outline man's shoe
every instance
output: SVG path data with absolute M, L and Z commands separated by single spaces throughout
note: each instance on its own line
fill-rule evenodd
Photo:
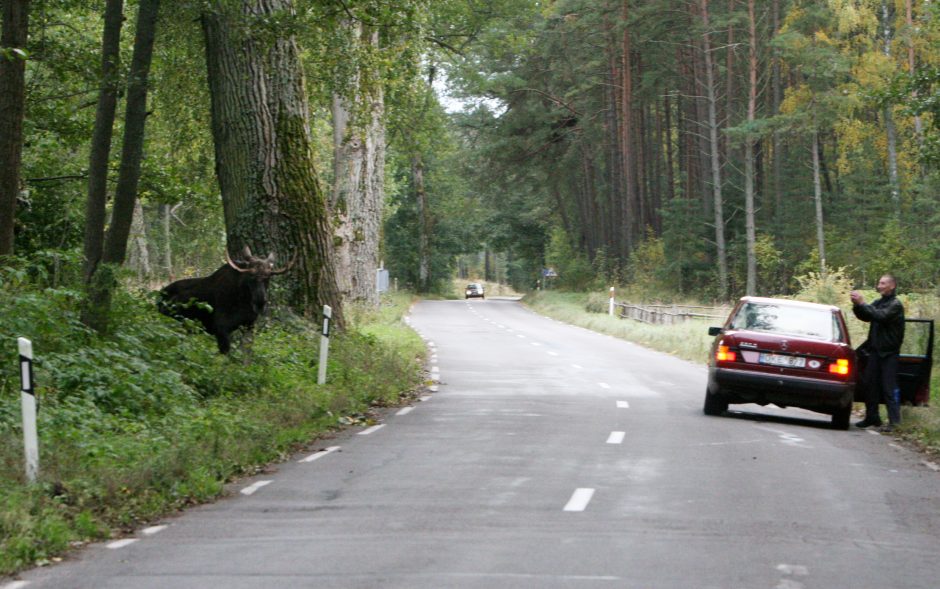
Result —
M 880 427 L 878 431 L 882 433 L 892 433 L 896 430 L 896 425 L 890 423 Z
M 867 417 L 859 422 L 856 422 L 855 426 L 862 429 L 867 428 L 873 426 L 878 427 L 882 425 L 882 422 L 879 420 L 871 420 Z

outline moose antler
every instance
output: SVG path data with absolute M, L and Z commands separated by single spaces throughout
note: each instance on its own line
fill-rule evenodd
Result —
M 297 252 L 296 249 L 289 263 L 284 268 L 280 269 L 272 270 L 271 275 L 277 275 L 285 273 L 292 267 L 295 262 L 297 258 Z
M 246 272 L 249 270 L 238 267 L 232 260 L 228 252 L 227 247 L 225 250 L 225 257 L 227 262 L 230 267 L 239 272 Z

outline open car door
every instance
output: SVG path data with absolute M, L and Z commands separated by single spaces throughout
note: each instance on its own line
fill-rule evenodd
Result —
M 898 382 L 900 390 L 900 403 L 918 406 L 928 405 L 930 398 L 930 378 L 932 367 L 932 357 L 934 338 L 934 321 L 929 319 L 905 319 L 905 335 L 899 359 L 898 374 Z M 858 385 L 855 392 L 855 402 L 865 402 L 867 394 L 866 392 L 868 384 L 861 378 L 864 373 L 866 361 L 865 356 L 860 354 L 858 358 Z
M 930 399 L 930 378 L 932 366 L 932 355 L 934 340 L 934 321 L 929 319 L 906 319 L 905 335 L 899 360 L 898 375 L 898 381 L 900 389 L 900 400 L 902 404 L 908 403 L 917 406 L 923 406 L 928 404 Z

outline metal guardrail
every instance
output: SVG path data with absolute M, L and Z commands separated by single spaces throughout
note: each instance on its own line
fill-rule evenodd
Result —
M 664 325 L 669 325 L 681 323 L 692 320 L 705 320 L 724 321 L 730 311 L 730 307 L 718 307 L 675 305 L 637 305 L 629 303 L 615 303 L 620 310 L 618 317 L 627 318 L 649 324 Z

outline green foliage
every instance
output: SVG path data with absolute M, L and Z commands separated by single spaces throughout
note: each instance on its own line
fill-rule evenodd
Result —
M 545 288 L 553 288 L 557 286 L 565 289 L 576 290 L 587 290 L 590 285 L 595 282 L 595 274 L 589 261 L 580 253 L 573 250 L 569 241 L 569 236 L 559 228 L 555 228 L 551 233 L 550 240 L 545 252 L 545 260 L 547 265 L 556 271 L 558 278 L 548 278 L 551 282 L 547 284 Z
M 795 277 L 800 286 L 796 299 L 812 302 L 839 306 L 844 305 L 849 298 L 849 293 L 853 288 L 852 279 L 848 276 L 845 268 L 832 269 L 825 273 L 811 272 Z

